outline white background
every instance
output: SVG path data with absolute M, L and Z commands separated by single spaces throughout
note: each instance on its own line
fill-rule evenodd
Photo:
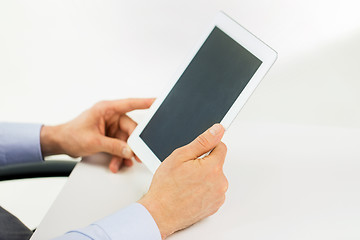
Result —
M 156 96 L 159 91 L 159 87 L 167 81 L 197 41 L 217 12 L 223 10 L 276 50 L 279 54 L 279 58 L 269 77 L 265 80 L 249 103 L 243 118 L 249 120 L 268 120 L 292 122 L 327 124 L 348 124 L 359 126 L 359 117 L 340 116 L 356 110 L 355 103 L 359 103 L 358 84 L 352 72 L 358 65 L 359 48 L 354 48 L 358 45 L 360 34 L 360 20 L 358 1 L 305 1 L 260 1 L 118 1 L 72 1 L 68 0 L 58 1 L 38 0 L 30 1 L 2 0 L 0 4 L 0 79 L 1 83 L 0 96 L 1 111 L 0 120 L 42 122 L 52 124 L 69 120 L 83 110 L 99 100 L 122 98 L 132 96 Z M 336 76 L 329 76 L 325 71 L 334 68 L 341 68 Z M 331 117 L 324 119 L 324 113 Z
M 351 184 L 347 197 L 359 197 L 360 193 L 356 187 L 359 182 L 355 169 L 360 170 L 356 162 L 359 156 L 354 140 L 359 140 L 357 132 L 360 127 L 360 27 L 359 2 L 354 0 L 341 1 L 309 0 L 298 1 L 274 0 L 231 1 L 227 0 L 199 1 L 151 1 L 147 0 L 127 1 L 62 0 L 27 1 L 1 0 L 0 5 L 0 121 L 41 122 L 47 124 L 56 124 L 69 120 L 99 100 L 132 97 L 155 97 L 197 41 L 217 12 L 221 9 L 276 50 L 279 54 L 279 59 L 243 109 L 234 123 L 233 137 L 240 132 L 241 126 L 252 124 L 262 127 L 267 136 L 277 135 L 273 131 L 274 125 L 286 132 L 289 126 L 309 127 L 305 132 L 315 128 L 332 129 L 343 137 L 343 146 L 352 145 L 347 149 L 336 149 L 337 153 L 344 152 L 344 159 L 336 157 L 331 169 L 338 169 L 344 161 L 349 160 L 340 177 L 344 177 L 351 171 L 353 178 L 347 179 Z M 0 183 L 0 204 L 17 213 L 31 228 L 37 225 L 64 181 L 59 179 L 38 183 L 40 187 L 28 186 L 24 187 L 7 183 Z M 266 191 L 267 186 L 259 186 L 264 182 L 276 185 L 279 181 L 269 181 L 263 176 L 276 176 L 274 168 L 262 168 L 265 162 L 279 165 L 283 173 L 280 183 L 297 184 L 300 193 L 293 190 L 292 194 L 307 194 L 307 190 L 322 177 L 329 177 L 322 168 L 326 162 L 318 162 L 309 156 L 309 162 L 300 168 L 301 159 L 276 162 L 277 153 L 285 149 L 278 148 L 267 152 L 268 159 L 252 163 L 256 172 L 260 168 L 263 172 L 253 173 L 259 177 L 257 185 L 251 185 L 254 179 L 244 178 L 250 185 Z M 300 169 L 307 170 L 310 175 L 309 181 L 299 182 Z M 349 204 L 349 212 L 356 212 L 359 207 L 340 200 L 340 204 Z M 299 198 L 280 197 L 267 192 L 275 201 L 281 199 L 294 200 Z M 290 149 L 306 152 L 307 147 L 299 145 Z M 319 175 L 314 174 L 309 166 L 310 161 L 315 165 Z M 319 141 L 320 149 L 331 152 L 335 144 L 329 149 Z M 237 148 L 237 142 L 232 139 L 227 145 Z M 238 166 L 245 169 L 249 162 L 244 160 Z M 319 130 L 322 139 L 326 138 L 326 131 Z M 254 215 L 249 205 L 248 216 Z M 288 174 L 289 167 L 294 170 L 293 174 Z M 254 140 L 254 149 L 259 150 Z M 340 183 L 338 189 L 345 189 Z M 33 194 L 28 197 L 29 188 Z M 289 137 L 288 133 L 279 136 Z M 350 230 L 356 229 L 348 224 Z M 297 228 L 289 224 L 288 228 Z M 265 199 L 257 201 L 266 203 Z M 142 118 L 140 113 L 135 117 Z

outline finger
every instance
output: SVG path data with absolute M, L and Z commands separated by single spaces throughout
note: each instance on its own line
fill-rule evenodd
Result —
M 115 138 L 105 137 L 107 136 L 102 136 L 101 138 L 100 145 L 98 149 L 99 152 L 104 152 L 120 157 L 128 159 L 130 159 L 135 156 L 134 155 L 132 151 L 126 142 L 120 140 Z
M 109 115 L 105 114 L 103 115 L 105 120 L 106 128 L 106 134 L 104 135 L 111 137 L 117 137 L 116 135 L 119 131 L 119 121 L 121 114 L 113 114 L 113 113 Z
M 118 133 L 116 135 L 117 138 L 125 142 L 126 142 L 129 136 L 128 134 L 122 131 L 118 131 Z M 136 162 L 142 163 L 140 159 L 135 155 L 130 159 L 133 163 L 133 161 L 138 161 Z M 131 121 L 133 120 L 129 118 Z
M 117 138 L 125 142 L 126 142 L 129 136 L 128 134 L 122 131 L 119 131 L 116 135 Z M 132 164 L 127 164 L 127 166 L 131 166 L 133 165 L 132 162 L 135 161 L 139 161 L 141 162 L 135 155 L 130 158 L 132 159 L 129 159 L 131 163 Z
M 116 173 L 120 169 L 123 162 L 123 158 L 117 157 L 118 156 L 113 156 L 109 164 L 109 168 L 111 172 Z
M 111 101 L 106 101 L 102 103 L 106 106 L 104 108 L 107 110 L 112 110 L 118 113 L 124 113 L 138 109 L 145 109 L 149 108 L 152 104 L 154 102 L 155 98 L 130 98 L 128 99 L 117 100 Z
M 124 165 L 128 167 L 131 167 L 133 165 L 133 161 L 129 159 L 125 159 L 124 161 Z
M 123 131 L 127 133 L 129 136 L 133 132 L 137 125 L 137 123 L 132 119 L 128 116 L 126 115 L 122 115 L 119 120 L 119 128 Z
M 115 138 L 117 138 L 125 142 L 126 142 L 129 136 L 128 134 L 122 131 L 118 131 L 115 136 L 117 137 Z
M 222 168 L 224 163 L 227 152 L 227 148 L 225 144 L 222 142 L 220 142 L 213 150 L 209 155 L 204 158 L 205 159 L 213 159 L 216 161 L 206 161 L 209 162 L 213 162 L 217 164 Z
M 117 134 L 119 139 L 125 142 L 126 142 L 129 136 L 129 135 L 124 132 L 120 131 L 119 130 L 118 134 Z M 131 163 L 131 165 L 128 164 L 127 166 L 132 166 L 133 161 L 138 161 L 138 162 L 140 161 L 141 162 L 136 156 L 135 154 L 132 158 L 131 156 L 131 159 L 129 159 Z
M 135 160 L 140 163 L 142 163 L 142 162 L 135 154 Z
M 219 124 L 214 124 L 214 125 L 203 133 L 190 143 L 179 149 L 178 150 L 177 152 L 181 154 L 183 157 L 182 159 L 186 161 L 188 160 L 195 159 L 208 152 L 211 150 L 220 142 L 225 130 L 223 126 Z

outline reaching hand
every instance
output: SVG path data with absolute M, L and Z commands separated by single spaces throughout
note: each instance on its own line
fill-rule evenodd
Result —
M 43 126 L 40 136 L 41 147 L 43 156 L 58 154 L 67 154 L 74 157 L 90 155 L 99 152 L 105 152 L 113 155 L 109 167 L 112 172 L 117 172 L 122 165 L 131 166 L 134 159 L 140 161 L 134 154 L 129 147 L 126 142 L 129 136 L 137 125 L 133 120 L 126 115 L 127 112 L 137 109 L 148 109 L 155 99 L 123 99 L 125 100 L 103 101 L 96 104 L 91 108 L 87 110 L 71 121 L 61 125 L 55 126 Z
M 144 206 L 151 214 L 159 228 L 162 238 L 165 238 L 174 232 L 187 227 L 204 218 L 215 213 L 223 203 L 225 199 L 225 193 L 228 187 L 228 183 L 223 171 L 223 165 L 227 150 L 225 144 L 220 141 L 224 133 L 224 129 L 220 124 L 216 124 L 189 144 L 174 151 L 159 167 L 154 176 L 148 193 L 141 199 L 138 202 Z M 213 149 L 213 151 L 207 156 L 201 159 L 197 158 Z

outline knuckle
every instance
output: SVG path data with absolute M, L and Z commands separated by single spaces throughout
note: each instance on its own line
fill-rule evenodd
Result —
M 224 203 L 226 198 L 224 194 L 219 200 L 219 209 Z
M 215 209 L 214 207 L 210 213 L 210 215 L 212 215 L 216 213 L 218 211 L 219 207 L 215 207 Z
M 221 164 L 216 164 L 214 168 L 213 169 L 215 175 L 218 175 L 222 173 L 223 172 Z
M 86 140 L 84 142 L 86 146 L 95 146 L 99 145 L 99 142 L 97 138 L 86 138 Z
M 214 195 L 215 193 L 218 197 L 223 195 L 227 192 L 229 184 L 227 179 L 223 174 L 222 177 L 218 178 L 217 177 L 216 186 L 214 189 Z
M 222 188 L 225 193 L 228 189 L 229 185 L 229 183 L 226 177 L 224 177 L 223 184 Z
M 177 156 L 181 155 L 182 149 L 183 148 L 178 148 L 174 150 L 173 151 L 170 155 Z
M 220 141 L 219 145 L 222 149 L 223 148 L 224 151 L 227 152 L 227 147 L 225 143 L 221 142 Z
M 225 201 L 225 196 L 220 196 L 222 197 L 217 198 L 215 202 L 213 204 L 212 210 L 210 214 L 211 215 L 215 214 L 218 211 Z
M 93 109 L 97 111 L 101 111 L 108 103 L 108 101 L 102 100 L 104 101 L 100 101 L 96 103 L 93 107 Z
M 186 149 L 185 147 L 181 147 L 174 150 L 173 151 L 169 156 L 167 156 L 165 160 L 168 160 L 167 162 L 172 162 L 173 164 L 185 161 L 189 158 L 186 155 Z M 170 161 L 167 159 L 173 159 Z
M 196 140 L 196 141 L 202 148 L 207 149 L 210 144 L 209 140 L 203 135 L 201 135 L 197 137 Z

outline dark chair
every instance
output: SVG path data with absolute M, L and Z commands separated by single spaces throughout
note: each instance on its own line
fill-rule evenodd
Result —
M 50 161 L 46 161 L 34 163 L 19 164 L 0 167 L 0 181 L 9 180 L 29 178 L 54 177 L 68 177 L 78 162 L 72 161 L 48 160 Z
M 37 178 L 54 177 L 68 177 L 78 162 L 75 161 L 51 160 L 52 161 L 47 161 L 32 163 L 21 164 L 17 164 L 6 166 L 0 167 L 0 181 L 14 180 L 21 179 Z M 2 216 L 3 220 L 6 219 L 14 223 L 11 226 L 10 234 L 16 232 L 27 239 L 32 235 L 31 231 L 24 224 L 11 214 L 6 211 L 7 210 L 2 209 Z M 3 233 L 6 237 L 9 232 Z

